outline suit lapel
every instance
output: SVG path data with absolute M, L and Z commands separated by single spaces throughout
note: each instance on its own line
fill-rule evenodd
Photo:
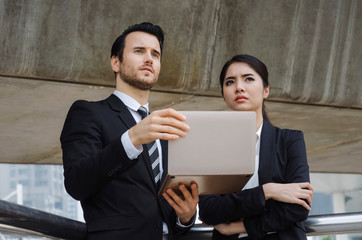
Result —
M 259 166 L 258 174 L 259 176 L 259 184 L 261 185 L 272 181 L 273 164 L 275 161 L 274 162 L 275 154 L 275 129 L 269 122 L 265 121 L 264 120 L 261 135 L 260 145 Z
M 106 100 L 110 106 L 113 110 L 119 112 L 118 115 L 120 119 L 127 127 L 129 129 L 135 125 L 136 125 L 136 122 L 133 117 L 126 105 L 116 96 L 113 94 L 108 98 Z M 143 161 L 144 161 L 145 164 L 150 177 L 150 179 L 155 189 L 157 189 L 153 176 L 153 174 L 147 147 L 144 143 L 143 147 L 144 151 L 139 155 L 139 159 Z
M 113 93 L 111 96 L 106 99 L 106 100 L 110 106 L 114 111 L 118 112 L 118 116 L 127 127 L 128 129 L 136 125 L 136 123 L 132 115 L 125 104 L 116 96 Z

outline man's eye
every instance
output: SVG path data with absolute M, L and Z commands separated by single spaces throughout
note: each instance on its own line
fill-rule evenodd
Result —
M 250 77 L 248 77 L 244 80 L 247 81 L 254 81 L 254 78 Z
M 156 58 L 159 58 L 159 55 L 157 53 L 153 53 L 152 56 Z
M 142 51 L 140 50 L 135 50 L 135 53 L 142 53 Z

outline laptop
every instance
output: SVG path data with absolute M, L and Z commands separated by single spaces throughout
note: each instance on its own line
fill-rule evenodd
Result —
M 180 183 L 184 184 L 189 190 L 191 185 L 194 181 L 198 186 L 200 195 L 211 194 L 226 194 L 240 191 L 252 176 L 255 170 L 256 119 L 255 112 L 235 111 L 179 111 L 187 117 L 186 122 L 191 128 L 186 137 L 175 140 L 168 141 L 168 174 L 160 190 L 159 194 L 165 192 L 168 188 L 172 188 L 177 194 L 182 194 L 178 188 Z

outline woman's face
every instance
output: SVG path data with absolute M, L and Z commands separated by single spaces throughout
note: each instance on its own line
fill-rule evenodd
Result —
M 223 91 L 224 99 L 229 108 L 236 111 L 254 111 L 260 114 L 262 113 L 262 107 L 263 99 L 269 95 L 269 86 L 266 88 L 264 88 L 262 79 L 247 63 L 236 62 L 231 64 L 226 73 L 225 78 L 223 84 Z

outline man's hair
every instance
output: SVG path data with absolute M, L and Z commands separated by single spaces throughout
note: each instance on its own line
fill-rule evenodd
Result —
M 123 58 L 123 53 L 125 45 L 125 39 L 128 34 L 134 32 L 139 31 L 151 34 L 155 36 L 158 39 L 160 47 L 161 53 L 160 53 L 162 56 L 163 43 L 164 37 L 164 33 L 160 26 L 152 24 L 153 23 L 147 22 L 143 22 L 143 23 L 132 25 L 127 28 L 115 41 L 112 46 L 111 53 L 111 58 L 114 56 L 118 57 L 119 61 L 122 62 Z

